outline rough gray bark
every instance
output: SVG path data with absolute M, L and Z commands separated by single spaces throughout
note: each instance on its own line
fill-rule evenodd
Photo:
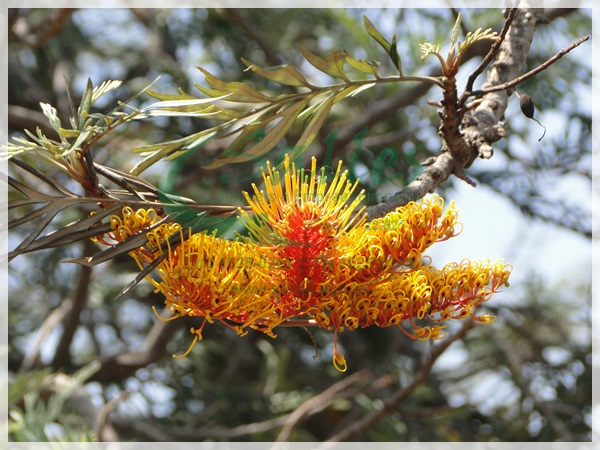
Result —
M 443 136 L 444 144 L 440 155 L 423 163 L 426 167 L 425 171 L 402 190 L 377 205 L 370 206 L 367 210 L 370 218 L 380 217 L 412 201 L 416 201 L 431 192 L 451 175 L 455 175 L 470 184 L 475 185 L 464 173 L 464 169 L 469 167 L 477 157 L 490 158 L 493 154 L 492 144 L 506 135 L 504 127 L 499 124 L 503 119 L 512 89 L 485 94 L 475 108 L 466 112 L 460 125 L 460 134 L 449 139 L 447 135 Z M 518 11 L 487 75 L 486 87 L 503 84 L 517 78 L 523 71 L 536 28 L 536 24 L 545 21 L 544 11 L 540 9 L 531 9 L 525 8 Z M 448 126 L 443 123 L 441 127 L 441 133 L 452 134 L 452 123 Z M 443 122 L 453 120 L 451 115 L 442 113 Z M 445 105 L 445 110 L 449 107 Z

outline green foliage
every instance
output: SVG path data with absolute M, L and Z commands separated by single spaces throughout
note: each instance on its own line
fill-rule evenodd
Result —
M 51 442 L 55 441 L 70 442 L 92 442 L 97 440 L 93 431 L 83 417 L 70 407 L 73 395 L 77 390 L 81 390 L 83 385 L 91 375 L 99 369 L 99 363 L 94 361 L 69 377 L 61 374 L 53 374 L 49 368 L 36 371 L 19 373 L 10 384 L 9 399 L 10 410 L 9 414 L 8 431 L 12 440 L 19 442 Z
M 12 142 L 2 146 L 5 151 L 0 157 L 0 161 L 9 159 L 16 156 L 38 156 L 72 175 L 74 179 L 81 179 L 85 172 L 81 165 L 81 154 L 85 152 L 101 137 L 110 132 L 120 125 L 133 119 L 139 113 L 135 112 L 127 114 L 116 108 L 108 114 L 90 112 L 93 105 L 106 94 L 120 87 L 123 82 L 114 80 L 104 82 L 95 88 L 89 78 L 80 103 L 76 111 L 71 104 L 72 114 L 69 119 L 70 128 L 64 128 L 58 116 L 56 108 L 46 103 L 40 103 L 41 108 L 60 141 L 52 139 L 43 134 L 39 127 L 34 135 L 30 130 L 23 130 L 29 139 L 22 137 L 15 137 Z
M 216 169 L 228 164 L 259 160 L 281 142 L 293 127 L 304 126 L 298 140 L 290 147 L 302 154 L 315 140 L 329 115 L 334 104 L 381 83 L 404 81 L 419 81 L 433 83 L 437 80 L 426 77 L 403 78 L 395 37 L 388 43 L 365 15 L 364 22 L 368 34 L 384 48 L 400 73 L 399 77 L 380 77 L 376 70 L 377 64 L 367 60 L 358 60 L 345 51 L 336 49 L 322 58 L 301 46 L 301 52 L 307 61 L 319 71 L 333 78 L 340 79 L 344 83 L 327 86 L 314 86 L 295 67 L 287 65 L 263 68 L 242 57 L 242 61 L 257 75 L 280 85 L 308 89 L 308 91 L 270 96 L 262 93 L 254 88 L 247 82 L 227 82 L 215 76 L 205 69 L 198 66 L 210 88 L 195 84 L 193 85 L 209 98 L 198 98 L 186 93 L 180 88 L 178 96 L 149 91 L 148 94 L 160 101 L 149 106 L 140 111 L 146 117 L 177 115 L 181 116 L 204 117 L 225 122 L 179 139 L 136 148 L 145 158 L 130 171 L 137 176 L 160 160 L 175 158 L 209 139 L 227 139 L 226 150 L 210 164 L 203 165 L 205 169 Z M 345 63 L 360 72 L 374 78 L 369 80 L 351 80 L 345 72 Z M 239 109 L 241 104 L 252 104 L 251 108 L 244 111 Z
M 402 69 L 400 57 L 397 50 L 396 35 L 393 36 L 391 42 L 384 38 L 368 18 L 365 15 L 363 18 L 365 28 L 367 32 L 386 52 L 392 61 L 401 76 L 402 76 Z
M 450 47 L 445 61 L 441 53 L 441 47 L 428 42 L 419 44 L 421 55 L 421 60 L 425 60 L 428 56 L 432 55 L 436 56 L 439 60 L 444 74 L 449 77 L 453 77 L 458 70 L 458 67 L 466 51 L 474 44 L 479 41 L 486 40 L 498 40 L 498 34 L 490 28 L 484 31 L 480 28 L 473 32 L 468 32 L 463 42 L 458 43 L 458 54 L 457 47 L 458 38 L 462 16 L 459 12 L 451 34 Z

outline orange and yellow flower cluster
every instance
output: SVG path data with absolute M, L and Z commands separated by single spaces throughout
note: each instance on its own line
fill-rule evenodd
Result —
M 309 172 L 297 169 L 286 156 L 284 178 L 268 164 L 264 174 L 264 191 L 253 185 L 254 195 L 244 194 L 252 210 L 250 214 L 240 210 L 240 219 L 248 229 L 248 236 L 229 240 L 205 233 L 193 233 L 176 223 L 157 224 L 161 218 L 152 210 L 124 208 L 121 217 L 113 217 L 111 238 L 119 242 L 137 232 L 146 232 L 148 240 L 145 245 L 130 252 L 141 268 L 161 256 L 166 256 L 157 268 L 158 277 L 147 277 L 176 316 L 197 316 L 205 319 L 201 328 L 191 330 L 195 335 L 194 343 L 201 338 L 204 323 L 218 321 L 234 329 L 242 336 L 250 328 L 273 336 L 275 327 L 300 319 L 307 323 L 333 331 L 336 337 L 338 332 L 374 325 L 380 327 L 397 326 L 413 339 L 443 338 L 443 322 L 469 316 L 483 322 L 491 322 L 493 316 L 474 316 L 474 308 L 486 300 L 503 285 L 507 286 L 511 268 L 500 261 L 466 261 L 447 265 L 440 270 L 433 268 L 423 253 L 433 244 L 457 235 L 457 212 L 452 202 L 444 211 L 442 199 L 434 195 L 417 202 L 412 202 L 381 218 L 369 221 L 360 204 L 364 197 L 363 192 L 353 196 L 358 183 L 351 183 L 339 165 L 331 180 L 327 180 L 325 170 L 317 171 L 315 158 Z M 346 370 L 345 359 L 334 344 L 334 364 L 338 370 Z M 179 233 L 181 244 L 172 247 L 168 238 Z

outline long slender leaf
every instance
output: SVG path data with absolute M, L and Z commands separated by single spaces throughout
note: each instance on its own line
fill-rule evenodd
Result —
M 372 75 L 376 78 L 380 78 L 376 72 L 377 64 L 371 61 L 365 60 L 358 60 L 352 56 L 350 54 L 346 53 L 345 57 L 348 64 L 352 67 L 366 74 Z
M 301 51 L 309 63 L 322 72 L 336 78 L 342 79 L 346 82 L 350 82 L 347 76 L 344 72 L 343 68 L 345 60 L 345 53 L 341 50 L 337 50 L 328 54 L 325 58 L 321 58 L 303 47 L 300 47 Z
M 309 98 L 304 98 L 296 103 L 289 106 L 269 120 L 274 120 L 279 119 L 279 121 L 265 136 L 262 140 L 243 153 L 237 156 L 232 156 L 219 158 L 209 165 L 205 166 L 206 169 L 214 169 L 230 163 L 236 163 L 254 160 L 258 157 L 264 154 L 273 148 L 278 144 L 293 125 L 298 116 L 308 103 Z
M 194 113 L 197 115 L 214 115 L 222 111 L 211 103 L 213 103 L 218 100 L 225 99 L 230 96 L 230 94 L 226 94 L 219 97 L 213 98 L 201 98 L 183 99 L 165 100 L 154 103 L 144 108 L 142 112 L 147 115 L 155 116 L 166 115 L 165 113 L 181 112 L 188 113 Z M 211 105 L 205 105 L 209 103 Z
M 390 50 L 391 46 L 390 42 L 385 39 L 373 24 L 367 17 L 368 16 L 363 16 L 363 20 L 365 29 L 370 36 L 385 50 L 387 54 L 390 54 Z
M 132 281 L 125 286 L 115 298 L 115 301 L 118 300 L 126 294 L 150 274 L 163 260 L 167 258 L 168 253 L 164 253 L 157 257 L 154 261 L 139 272 Z
M 288 65 L 284 65 L 265 69 L 255 64 L 244 58 L 240 58 L 247 66 L 247 70 L 251 70 L 258 75 L 264 78 L 283 85 L 298 87 L 305 87 L 311 89 L 315 89 L 294 66 Z
M 134 149 L 137 152 L 147 152 L 148 156 L 138 163 L 131 169 L 130 173 L 136 176 L 140 174 L 155 163 L 166 157 L 175 156 L 195 145 L 200 145 L 215 136 L 219 132 L 219 128 L 210 128 L 183 138 L 154 145 L 141 147 Z
M 400 56 L 397 50 L 397 47 L 396 36 L 394 35 L 391 42 L 389 55 L 394 65 L 400 74 L 401 76 L 402 74 L 402 69 Z
M 72 126 L 75 128 L 83 131 L 85 128 L 86 120 L 88 116 L 93 103 L 93 86 L 92 82 L 90 78 L 88 78 L 85 90 L 84 91 L 80 105 L 77 111 L 78 119 L 77 126 Z
M 396 36 L 394 35 L 391 42 L 384 38 L 378 30 L 366 16 L 363 16 L 363 20 L 365 28 L 367 32 L 386 52 L 401 75 L 402 75 L 402 69 L 399 55 L 397 49 L 396 40 Z
M 147 95 L 162 101 L 171 100 L 192 100 L 197 98 L 192 95 L 185 92 L 182 88 L 178 88 L 179 95 L 163 93 L 151 90 L 146 91 Z
M 323 126 L 328 117 L 335 100 L 335 95 L 331 94 L 329 97 L 319 104 L 319 106 L 310 119 L 301 136 L 295 146 L 303 151 L 309 148 Z
M 451 48 L 454 48 L 457 42 L 460 29 L 460 26 L 462 17 L 462 13 L 460 12 L 459 12 L 456 19 L 451 35 Z
M 207 82 L 212 88 L 212 90 L 196 86 L 203 92 L 212 97 L 216 96 L 220 97 L 224 95 L 229 95 L 229 101 L 246 103 L 244 102 L 254 103 L 271 102 L 272 98 L 261 93 L 252 87 L 246 82 L 226 82 L 216 77 L 201 67 L 197 67 L 204 75 Z
M 36 239 L 24 247 L 18 247 L 9 253 L 9 261 L 18 255 L 32 252 L 40 250 L 62 246 L 93 237 L 106 232 L 110 231 L 110 223 L 103 226 L 96 226 L 103 218 L 114 213 L 120 209 L 121 205 L 117 205 L 93 215 L 88 216 L 49 233 L 42 237 Z
M 354 96 L 363 91 L 375 86 L 376 83 L 368 83 L 361 85 L 354 85 L 348 86 L 344 88 L 335 94 L 335 99 L 334 103 L 343 100 L 345 98 Z

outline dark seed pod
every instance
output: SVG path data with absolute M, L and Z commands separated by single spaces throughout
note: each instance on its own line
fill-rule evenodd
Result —
M 520 98 L 520 107 L 522 112 L 526 117 L 531 119 L 535 121 L 544 128 L 544 134 L 539 138 L 539 142 L 543 138 L 546 132 L 546 128 L 536 119 L 534 118 L 535 108 L 533 102 L 531 98 L 528 94 L 525 93 L 520 95 L 519 100 Z
M 535 108 L 533 102 L 531 98 L 528 94 L 521 94 L 520 99 L 520 107 L 522 112 L 525 116 L 529 118 L 533 118 L 535 112 Z

